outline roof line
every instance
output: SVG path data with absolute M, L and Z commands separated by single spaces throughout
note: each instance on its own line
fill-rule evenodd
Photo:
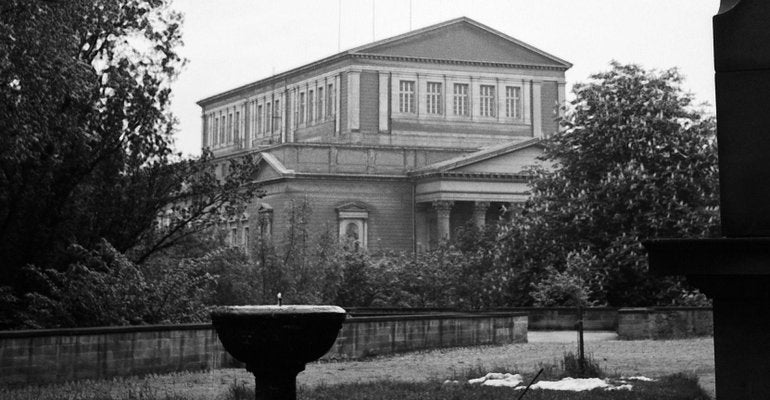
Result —
M 362 51 L 396 41 L 415 36 L 461 22 L 465 22 L 475 26 L 541 55 L 562 64 L 565 69 L 571 68 L 572 64 L 562 59 L 528 44 L 478 22 L 470 18 L 463 16 L 391 37 L 349 49 L 307 64 L 302 65 L 274 75 L 249 83 L 234 88 L 223 92 L 212 95 L 197 101 L 196 104 L 202 107 L 205 104 L 230 95 L 248 88 L 257 87 L 268 83 L 272 81 L 278 81 L 284 79 L 289 76 L 306 70 L 315 68 L 320 65 L 342 60 L 353 54 L 366 54 Z M 529 65 L 536 68 L 541 65 Z M 426 58 L 423 60 L 430 60 L 432 59 Z

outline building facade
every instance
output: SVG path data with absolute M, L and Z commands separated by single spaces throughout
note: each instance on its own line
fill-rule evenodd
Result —
M 251 205 L 241 221 L 230 222 L 233 243 L 244 244 L 257 235 L 271 235 L 280 241 L 288 225 L 287 205 L 293 200 L 307 200 L 312 210 L 310 226 L 316 231 L 332 230 L 357 241 L 363 247 L 375 251 L 387 249 L 413 251 L 430 248 L 470 220 L 479 225 L 497 219 L 528 196 L 524 167 L 537 163 L 536 157 L 541 153 L 540 140 L 557 130 L 558 106 L 565 101 L 565 72 L 572 64 L 467 18 L 460 18 L 352 49 L 280 74 L 215 95 L 197 102 L 202 109 L 202 142 L 220 162 L 223 174 L 229 159 L 256 152 L 262 167 L 257 178 L 266 194 Z

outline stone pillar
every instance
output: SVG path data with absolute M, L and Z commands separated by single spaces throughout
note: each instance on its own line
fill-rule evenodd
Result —
M 490 203 L 488 202 L 482 202 L 478 201 L 474 203 L 473 214 L 473 220 L 476 227 L 481 228 L 485 227 L 486 217 L 486 212 L 489 207 Z
M 515 202 L 510 202 L 511 203 L 508 203 L 506 209 L 507 217 L 509 221 L 513 221 L 519 214 L 521 212 L 522 204 L 523 203 Z
M 349 71 L 347 75 L 348 79 L 347 86 L 347 131 L 358 131 L 360 128 L 360 80 L 361 71 Z
M 433 201 L 433 207 L 436 211 L 437 215 L 437 228 L 439 240 L 448 240 L 450 236 L 450 213 L 454 202 L 450 201 Z
M 532 113 L 532 127 L 533 137 L 538 138 L 543 138 L 542 129 L 542 121 L 541 98 L 541 91 L 542 81 L 532 81 L 532 97 L 531 101 Z

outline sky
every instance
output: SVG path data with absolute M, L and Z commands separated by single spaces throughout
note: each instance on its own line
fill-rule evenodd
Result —
M 698 103 L 707 102 L 713 112 L 714 96 L 713 45 L 711 19 L 720 6 L 718 0 L 344 0 L 174 0 L 172 7 L 184 14 L 182 55 L 188 59 L 188 63 L 172 85 L 173 97 L 171 110 L 179 121 L 175 141 L 176 149 L 187 155 L 198 155 L 200 151 L 201 114 L 195 101 L 320 59 L 351 48 L 459 17 L 465 16 L 572 63 L 573 67 L 566 73 L 568 96 L 572 84 L 584 81 L 592 74 L 608 70 L 610 61 L 639 64 L 646 68 L 662 70 L 677 67 L 685 77 L 684 90 L 692 93 Z

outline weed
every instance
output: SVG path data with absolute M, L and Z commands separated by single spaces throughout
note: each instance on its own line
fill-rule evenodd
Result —
M 566 376 L 578 378 L 604 377 L 605 374 L 598 361 L 593 358 L 593 355 L 587 355 L 585 356 L 582 366 L 579 358 L 573 352 L 565 352 L 561 364 L 561 369 Z

